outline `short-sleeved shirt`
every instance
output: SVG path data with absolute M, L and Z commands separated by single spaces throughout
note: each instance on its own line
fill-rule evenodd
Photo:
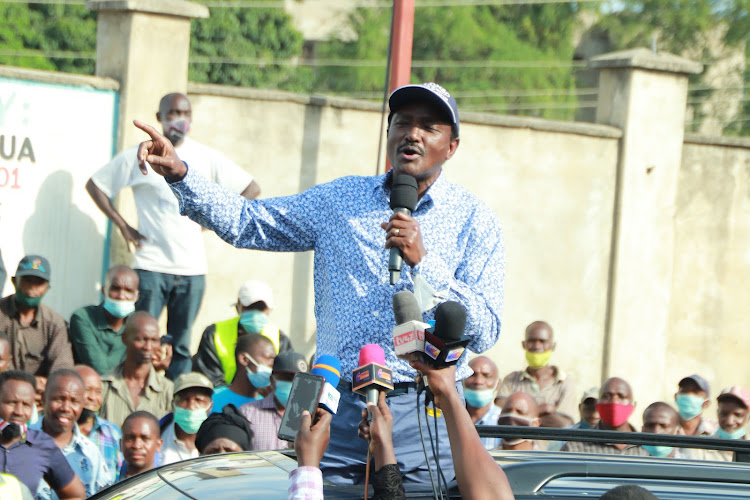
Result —
M 26 439 L 15 443 L 7 448 L 0 443 L 0 471 L 13 475 L 28 487 L 35 495 L 43 480 L 53 488 L 58 489 L 67 486 L 75 478 L 75 473 L 58 447 L 50 436 L 38 430 L 28 429 L 26 435 Z
M 72 350 L 65 321 L 60 315 L 44 304 L 40 304 L 32 322 L 26 326 L 21 326 L 19 314 L 13 294 L 0 300 L 0 332 L 4 332 L 10 338 L 14 369 L 22 370 L 34 375 L 45 376 L 54 371 L 61 368 L 73 368 Z
M 133 403 L 127 384 L 123 376 L 124 361 L 116 367 L 113 371 L 102 377 L 102 404 L 98 415 L 108 420 L 120 428 L 127 416 L 136 411 L 147 411 L 151 413 L 157 418 L 161 418 L 172 410 L 173 390 L 173 382 L 160 375 L 151 367 L 145 387 L 145 394 L 140 398 L 137 408 Z
M 114 472 L 108 469 L 101 454 L 96 446 L 84 435 L 80 432 L 76 423 L 73 430 L 73 437 L 70 443 L 61 450 L 73 470 L 83 483 L 87 497 L 92 495 L 114 482 Z M 57 495 L 46 482 L 42 481 L 36 495 L 37 500 L 58 500 Z M 33 426 L 41 432 L 44 417 Z
M 260 400 L 248 403 L 239 408 L 240 413 L 248 420 L 253 433 L 253 437 L 251 450 L 256 451 L 283 449 L 290 448 L 292 443 L 279 439 L 277 435 L 281 422 L 282 416 L 277 409 L 273 393 Z
M 95 185 L 110 198 L 115 197 L 124 187 L 132 187 L 134 195 L 138 218 L 138 231 L 147 238 L 140 250 L 136 250 L 133 268 L 156 272 L 187 276 L 207 274 L 207 266 L 203 238 L 199 225 L 180 215 L 177 200 L 162 177 L 151 172 L 147 175 L 141 174 L 137 162 L 137 146 L 120 153 L 91 177 Z M 253 180 L 252 176 L 220 153 L 186 137 L 183 143 L 175 149 L 179 157 L 207 178 L 237 193 L 241 193 Z
M 120 428 L 114 424 L 102 418 L 97 415 L 91 431 L 88 436 L 88 439 L 97 446 L 104 459 L 108 469 L 116 474 L 119 470 L 123 462 L 123 457 L 120 446 L 122 435 Z
M 488 410 L 474 425 L 497 425 L 498 418 L 501 415 L 502 409 L 491 403 Z M 491 450 L 501 446 L 501 438 L 484 437 L 480 438 L 486 450 Z
M 254 398 L 248 397 L 234 392 L 227 386 L 215 388 L 212 399 L 213 405 L 211 413 L 221 413 L 224 407 L 228 404 L 232 404 L 239 408 L 243 405 L 250 402 L 261 400 L 261 396 Z
M 627 444 L 623 450 L 611 443 L 587 442 L 580 442 L 568 441 L 561 449 L 561 451 L 584 453 L 592 453 L 618 455 L 650 456 L 649 454 L 642 446 Z M 600 425 L 598 424 L 591 429 L 601 429 Z M 636 430 L 630 424 L 631 433 Z
M 556 375 L 553 383 L 541 389 L 536 380 L 525 370 L 512 372 L 504 378 L 498 392 L 499 397 L 508 398 L 512 393 L 521 392 L 531 395 L 538 404 L 551 404 L 556 405 L 558 413 L 564 414 L 574 420 L 577 415 L 578 399 L 574 382 L 565 372 L 557 367 L 553 367 Z
M 124 329 L 124 325 L 117 331 L 113 330 L 108 323 L 103 304 L 87 306 L 75 311 L 71 316 L 69 336 L 72 344 L 74 359 L 76 363 L 84 364 L 93 368 L 101 375 L 108 373 L 125 359 L 126 347 L 122 340 L 121 335 Z

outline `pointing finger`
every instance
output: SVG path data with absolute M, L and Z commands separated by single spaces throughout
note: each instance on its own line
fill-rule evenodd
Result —
M 154 127 L 139 120 L 134 120 L 134 125 L 148 134 L 152 139 L 152 140 L 157 141 L 163 137 Z

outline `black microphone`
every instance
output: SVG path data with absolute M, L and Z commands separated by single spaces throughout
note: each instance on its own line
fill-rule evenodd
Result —
M 423 358 L 426 363 L 439 368 L 456 364 L 464 353 L 466 346 L 471 339 L 464 334 L 466 319 L 466 310 L 459 302 L 449 301 L 439 304 L 435 312 L 435 326 L 426 330 L 425 335 L 424 353 Z
M 390 206 L 395 213 L 402 212 L 410 216 L 418 203 L 417 183 L 414 177 L 406 175 L 399 175 L 398 177 L 394 177 L 391 189 Z M 400 274 L 403 263 L 403 255 L 401 250 L 396 247 L 391 247 L 389 260 L 390 284 L 394 285 L 400 280 Z
M 404 290 L 394 294 L 392 298 L 393 310 L 396 325 L 393 330 L 394 349 L 397 356 L 406 360 L 419 359 L 419 353 L 424 352 L 424 341 L 425 337 L 424 332 L 430 326 L 423 322 L 423 316 L 416 298 L 412 292 Z

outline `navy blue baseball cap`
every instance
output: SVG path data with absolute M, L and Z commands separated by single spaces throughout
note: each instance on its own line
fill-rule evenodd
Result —
M 707 381 L 699 375 L 695 374 L 690 376 L 682 378 L 678 384 L 678 387 L 683 385 L 684 381 L 690 380 L 694 382 L 702 391 L 706 392 L 708 398 L 710 396 L 710 387 Z
M 432 82 L 406 85 L 398 88 L 392 92 L 389 98 L 389 117 L 401 107 L 412 102 L 427 101 L 437 104 L 443 110 L 450 121 L 456 136 L 458 136 L 459 128 L 459 116 L 456 102 L 449 92 L 441 86 Z

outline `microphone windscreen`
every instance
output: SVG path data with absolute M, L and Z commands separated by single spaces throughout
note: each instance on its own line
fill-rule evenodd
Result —
M 413 212 L 418 202 L 417 183 L 414 177 L 407 175 L 400 175 L 394 178 L 391 189 L 390 202 L 390 206 L 392 210 L 399 208 L 406 208 Z
M 326 381 L 334 387 L 338 385 L 340 378 L 341 363 L 337 358 L 329 355 L 322 355 L 317 360 L 312 367 L 311 374 L 322 376 Z
M 396 324 L 398 325 L 413 321 L 423 322 L 423 317 L 416 298 L 412 292 L 405 290 L 395 293 L 392 298 L 393 310 Z
M 460 339 L 464 332 L 466 320 L 466 313 L 465 309 L 460 303 L 453 301 L 447 301 L 438 305 L 435 312 L 435 318 L 434 335 L 444 341 L 456 341 Z
M 382 347 L 376 344 L 367 344 L 360 349 L 359 356 L 359 366 L 364 366 L 373 363 L 379 364 L 385 366 L 385 355 Z

